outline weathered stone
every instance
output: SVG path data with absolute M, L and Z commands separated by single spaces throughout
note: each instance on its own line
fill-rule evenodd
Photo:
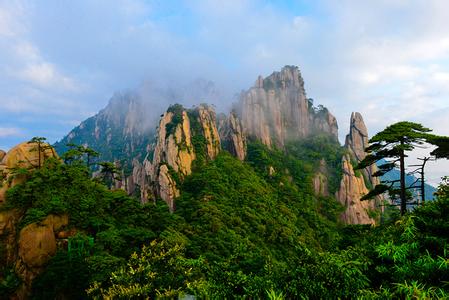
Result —
M 6 191 L 11 187 L 22 182 L 26 178 L 23 176 L 12 176 L 11 170 L 15 168 L 25 168 L 27 169 L 39 167 L 39 158 L 41 165 L 47 159 L 51 157 L 57 157 L 57 155 L 53 148 L 46 144 L 41 145 L 46 150 L 39 152 L 37 149 L 38 145 L 35 143 L 24 142 L 14 147 L 6 153 L 1 161 L 0 166 L 0 204 L 5 201 Z
M 2 150 L 0 150 L 0 163 L 1 163 L 3 159 L 6 154 L 6 152 Z
M 209 159 L 213 159 L 217 156 L 221 149 L 220 144 L 220 138 L 216 124 L 216 115 L 214 111 L 210 106 L 201 105 L 197 108 L 198 116 L 199 120 L 198 120 L 202 127 L 204 136 L 206 141 L 207 154 Z
M 163 164 L 159 169 L 158 179 L 159 189 L 159 194 L 162 199 L 166 202 L 169 207 L 170 211 L 173 212 L 175 208 L 174 198 L 178 198 L 180 194 L 175 182 L 169 172 L 167 165 Z
M 68 215 L 49 215 L 42 221 L 37 223 L 33 223 L 26 226 L 20 231 L 19 237 L 17 242 L 18 254 L 15 264 L 15 268 L 16 274 L 22 279 L 22 286 L 18 289 L 17 294 L 20 299 L 27 297 L 31 289 L 33 280 L 42 272 L 46 264 L 52 256 L 54 256 L 57 250 L 57 243 L 56 239 L 58 232 L 64 227 L 68 225 Z
M 260 76 L 254 87 L 241 94 L 239 108 L 238 108 L 244 131 L 247 136 L 255 137 L 270 148 L 273 144 L 279 147 L 283 147 L 286 141 L 303 138 L 312 134 L 321 133 L 331 134 L 337 140 L 338 128 L 335 118 L 325 108 L 315 109 L 306 97 L 304 86 L 304 82 L 297 67 L 290 66 L 286 66 L 279 72 L 275 72 L 263 80 Z
M 372 200 L 367 200 L 363 201 L 359 200 L 368 192 L 368 187 L 371 188 L 379 183 L 379 178 L 371 176 L 378 168 L 374 165 L 360 171 L 357 177 L 350 162 L 358 163 L 367 156 L 365 150 L 368 145 L 368 133 L 361 114 L 356 112 L 351 114 L 350 125 L 350 131 L 346 138 L 345 147 L 349 152 L 343 159 L 343 178 L 341 182 L 340 189 L 336 195 L 337 199 L 345 206 L 345 210 L 341 217 L 344 222 L 348 224 L 374 224 L 375 220 L 369 216 L 368 211 L 378 210 L 377 206 L 384 198 L 379 196 Z
M 362 116 L 359 112 L 354 112 L 351 114 L 350 125 L 350 131 L 346 138 L 345 142 L 345 146 L 349 151 L 353 159 L 357 162 L 359 162 L 365 158 L 367 154 L 365 151 L 369 144 L 368 132 Z M 377 170 L 377 166 L 374 164 L 362 170 L 365 177 L 369 180 L 371 185 L 374 186 L 380 183 L 379 178 L 372 176 Z
M 54 231 L 50 226 L 36 223 L 34 223 L 27 226 L 21 230 L 19 240 L 19 255 L 23 262 L 25 264 L 30 268 L 38 268 L 43 266 L 56 252 L 56 241 Z
M 320 159 L 320 166 L 318 171 L 317 171 L 312 179 L 313 186 L 315 194 L 315 195 L 324 196 L 326 197 L 329 196 L 328 177 L 327 179 L 328 173 L 326 163 L 324 159 Z
M 375 220 L 369 216 L 369 212 L 375 210 L 375 204 L 371 201 L 362 201 L 361 198 L 369 192 L 365 185 L 364 180 L 362 175 L 358 176 L 355 175 L 353 168 L 351 164 L 351 159 L 349 155 L 345 155 L 342 160 L 343 176 L 341 180 L 340 189 L 336 192 L 336 197 L 345 208 L 345 210 L 341 216 L 342 221 L 346 224 L 375 224 Z
M 246 153 L 246 138 L 243 132 L 240 120 L 239 120 L 234 111 L 231 111 L 228 117 L 222 118 L 219 122 L 219 133 L 223 144 L 223 148 L 229 151 L 233 155 L 242 161 L 245 159 Z
M 10 264 L 14 262 L 16 258 L 16 225 L 20 218 L 20 213 L 16 210 L 7 210 L 3 211 L 0 211 L 0 245 L 4 247 L 0 257 L 0 265 L 5 265 Z
M 181 114 L 175 117 L 174 112 L 168 111 L 161 118 L 157 135 L 157 140 L 151 165 L 145 167 L 152 184 L 154 193 L 165 201 L 169 206 L 171 211 L 175 209 L 174 199 L 180 195 L 174 175 L 175 173 L 178 180 L 182 180 L 192 172 L 192 163 L 197 157 L 192 142 L 193 134 L 202 134 L 205 142 L 205 153 L 207 159 L 214 159 L 218 154 L 221 148 L 220 143 L 220 139 L 216 123 L 216 116 L 212 108 L 205 105 L 201 105 L 193 109 L 189 114 L 185 109 L 176 113 Z M 193 133 L 191 127 L 191 122 L 198 122 L 201 128 L 195 128 L 202 131 Z M 178 120 L 178 124 L 173 124 L 174 120 Z M 167 128 L 170 128 L 170 132 L 167 132 Z

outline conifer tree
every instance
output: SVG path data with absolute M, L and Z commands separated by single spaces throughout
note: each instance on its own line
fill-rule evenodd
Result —
M 361 199 L 366 200 L 387 191 L 394 195 L 398 193 L 400 198 L 400 207 L 401 215 L 405 214 L 407 202 L 407 194 L 405 164 L 405 160 L 407 153 L 422 145 L 427 142 L 433 141 L 434 135 L 430 134 L 431 129 L 425 127 L 420 124 L 411 122 L 403 121 L 391 125 L 371 138 L 369 142 L 370 144 L 366 150 L 369 154 L 359 164 L 356 168 L 361 169 L 371 165 L 381 160 L 386 159 L 385 163 L 379 166 L 379 170 L 373 176 L 382 176 L 395 168 L 399 163 L 400 179 L 388 182 L 384 182 L 376 186 L 366 195 Z M 398 190 L 395 186 L 396 182 L 400 183 Z

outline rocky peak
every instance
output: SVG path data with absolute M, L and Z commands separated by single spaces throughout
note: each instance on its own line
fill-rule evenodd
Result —
M 346 137 L 345 143 L 345 147 L 349 150 L 356 160 L 359 161 L 363 160 L 366 156 L 365 150 L 368 146 L 368 132 L 362 116 L 359 112 L 354 112 L 351 114 L 350 125 L 350 129 L 349 133 Z
M 377 209 L 372 201 L 364 201 L 360 200 L 368 191 L 368 190 L 365 184 L 363 176 L 357 176 L 351 163 L 351 158 L 349 154 L 346 154 L 342 160 L 343 176 L 341 180 L 340 189 L 336 192 L 336 197 L 345 208 L 345 210 L 341 216 L 342 221 L 347 224 L 375 224 L 375 220 L 370 215 L 370 211 Z
M 99 161 L 113 161 L 118 160 L 123 161 L 127 168 L 131 168 L 133 159 L 138 159 L 142 161 L 147 151 L 147 147 L 150 143 L 154 135 L 154 118 L 149 117 L 150 107 L 138 94 L 131 92 L 116 93 L 111 99 L 106 107 L 94 116 L 84 121 L 59 142 L 55 143 L 55 149 L 60 153 L 65 153 L 68 149 L 67 144 L 70 143 L 87 146 L 100 153 Z
M 23 182 L 24 178 L 22 175 L 14 176 L 11 171 L 15 168 L 24 168 L 28 169 L 37 167 L 40 159 L 41 163 L 46 159 L 52 157 L 57 157 L 55 150 L 50 145 L 46 144 L 42 146 L 45 150 L 40 152 L 36 151 L 38 146 L 37 143 L 24 142 L 12 148 L 5 154 L 0 162 L 0 205 L 5 201 L 6 191 L 11 187 L 19 183 Z
M 168 204 L 171 211 L 175 209 L 174 199 L 179 196 L 179 191 L 178 186 L 185 176 L 191 174 L 193 162 L 199 157 L 203 157 L 206 159 L 214 159 L 221 149 L 220 140 L 216 123 L 216 116 L 214 111 L 210 106 L 202 105 L 189 110 L 184 109 L 181 105 L 173 105 L 168 110 L 161 118 L 158 129 L 156 145 L 151 166 L 148 171 L 156 195 L 163 199 Z
M 335 119 L 326 108 L 322 107 L 318 108 L 313 107 L 313 103 L 307 99 L 304 87 L 304 81 L 298 68 L 294 66 L 286 66 L 279 72 L 275 72 L 264 79 L 260 76 L 253 87 L 247 91 L 241 94 L 238 108 L 239 116 L 241 120 L 244 133 L 248 136 L 256 138 L 269 147 L 275 145 L 279 147 L 283 147 L 286 141 L 298 139 L 314 134 L 329 134 L 333 136 L 337 139 L 337 133 L 338 127 Z
M 351 114 L 349 134 L 346 136 L 345 147 L 349 153 L 343 157 L 342 163 L 343 167 L 343 177 L 341 181 L 340 189 L 337 193 L 336 198 L 345 206 L 345 210 L 342 216 L 342 220 L 348 224 L 374 224 L 375 220 L 369 216 L 369 211 L 377 210 L 376 205 L 381 199 L 379 197 L 374 200 L 361 201 L 360 199 L 367 193 L 369 189 L 379 183 L 378 178 L 372 176 L 378 168 L 374 165 L 360 171 L 354 170 L 353 165 L 358 164 L 361 160 L 365 158 L 367 154 L 365 150 L 368 145 L 368 132 L 361 114 L 356 111 Z
M 209 159 L 214 159 L 218 154 L 220 150 L 220 138 L 218 130 L 216 124 L 217 124 L 215 111 L 211 107 L 207 105 L 201 104 L 203 105 L 198 106 L 194 112 L 196 111 L 197 119 L 202 128 L 202 133 L 205 139 L 206 143 L 207 155 Z
M 304 85 L 304 81 L 299 70 L 298 66 L 284 66 L 280 72 L 274 72 L 269 76 L 263 80 L 263 87 L 267 89 L 280 88 L 278 89 L 292 88 L 297 89 L 303 94 L 305 94 Z
M 245 159 L 246 153 L 246 138 L 243 132 L 241 122 L 234 111 L 231 111 L 229 116 L 223 116 L 219 121 L 219 132 L 222 142 L 223 148 L 242 161 Z

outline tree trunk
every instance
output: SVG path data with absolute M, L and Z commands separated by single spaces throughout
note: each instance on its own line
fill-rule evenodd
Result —
M 425 183 L 424 179 L 425 181 L 424 174 L 424 166 L 425 162 L 424 162 L 421 174 L 421 205 L 423 206 L 425 202 Z
M 404 215 L 406 211 L 406 195 L 405 176 L 405 157 L 404 150 L 401 150 L 400 157 L 400 196 L 401 200 L 400 207 L 400 211 L 401 215 Z M 403 142 L 400 143 L 403 144 Z

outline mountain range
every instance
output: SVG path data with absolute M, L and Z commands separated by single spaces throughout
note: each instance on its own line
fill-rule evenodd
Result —
M 99 152 L 99 160 L 113 161 L 122 171 L 122 180 L 115 181 L 115 187 L 124 189 L 130 194 L 139 195 L 142 202 L 154 201 L 161 199 L 168 203 L 171 211 L 176 209 L 175 199 L 180 195 L 179 187 L 186 176 L 190 175 L 195 166 L 204 161 L 213 160 L 220 151 L 227 150 L 242 161 L 247 156 L 247 143 L 257 141 L 270 148 L 283 149 L 292 141 L 318 136 L 326 136 L 338 146 L 338 126 L 336 118 L 330 113 L 329 109 L 321 105 L 315 106 L 312 100 L 307 98 L 303 79 L 297 66 L 286 66 L 281 70 L 266 77 L 259 76 L 252 87 L 241 93 L 238 100 L 227 114 L 221 113 L 217 116 L 213 106 L 202 104 L 188 108 L 173 104 L 161 116 L 158 123 L 152 120 L 151 101 L 136 93 L 116 94 L 105 109 L 83 122 L 59 142 L 54 145 L 59 154 L 67 150 L 66 144 L 73 143 L 87 146 Z M 369 169 L 355 172 L 353 166 L 366 155 L 364 150 L 368 142 L 368 133 L 362 117 L 359 113 L 353 113 L 350 119 L 351 127 L 340 157 L 337 168 L 322 158 L 314 171 L 315 175 L 311 183 L 317 194 L 331 195 L 346 208 L 341 217 L 346 223 L 374 223 L 371 212 L 377 209 L 382 197 L 372 202 L 359 200 L 378 180 L 372 176 L 375 170 Z M 190 91 L 191 95 L 206 95 L 200 88 L 200 92 Z M 331 181 L 337 182 L 333 191 L 328 190 Z M 207 91 L 214 90 L 209 83 Z M 201 99 L 207 100 L 207 96 Z

